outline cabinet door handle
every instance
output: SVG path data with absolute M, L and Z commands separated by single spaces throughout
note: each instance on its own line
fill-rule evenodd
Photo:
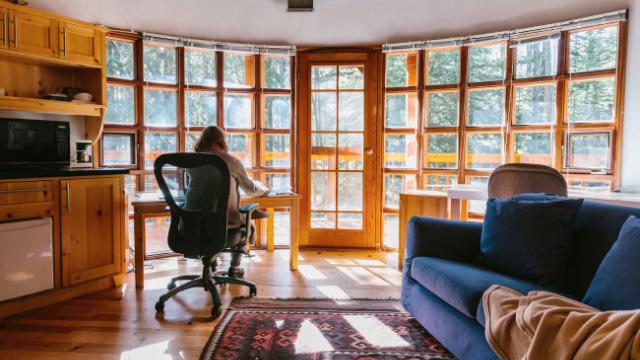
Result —
M 65 59 L 67 56 L 67 30 L 65 26 L 63 29 L 63 44 L 64 48 L 63 52 Z
M 9 190 L 0 190 L 0 194 L 15 193 L 33 192 L 46 191 L 50 190 L 50 188 L 43 187 L 41 188 L 19 189 Z
M 14 47 L 17 48 L 18 27 L 17 16 L 14 15 Z
M 66 182 L 66 198 L 67 202 L 66 206 L 67 210 L 67 214 L 69 214 L 71 213 L 70 196 L 70 186 L 69 182 Z
M 2 34 L 3 46 L 6 46 L 7 40 L 6 21 L 6 13 L 3 12 L 2 17 Z

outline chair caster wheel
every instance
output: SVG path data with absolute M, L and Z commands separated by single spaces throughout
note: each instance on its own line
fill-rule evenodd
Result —
M 174 283 L 169 283 L 167 286 L 167 290 L 169 290 L 169 291 L 174 289 L 176 288 L 176 284 Z
M 219 307 L 214 307 L 211 311 L 211 315 L 212 319 L 216 319 L 217 318 L 221 315 L 222 311 L 223 310 Z
M 157 312 L 163 312 L 164 308 L 164 303 L 160 302 L 158 302 L 155 304 L 155 308 Z
M 257 295 L 257 288 L 253 287 L 251 288 L 250 289 L 250 296 L 252 297 Z

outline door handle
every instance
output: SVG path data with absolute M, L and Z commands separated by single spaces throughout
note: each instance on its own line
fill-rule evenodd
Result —
M 2 17 L 2 36 L 3 46 L 6 46 L 7 42 L 7 38 L 6 19 L 6 13 L 3 12 Z
M 66 203 L 67 214 L 70 214 L 71 210 L 70 199 L 70 186 L 69 182 L 66 182 Z
M 374 152 L 372 148 L 366 148 L 365 151 L 366 155 L 373 155 Z
M 67 30 L 65 26 L 63 29 L 63 45 L 64 47 L 63 52 L 65 59 L 67 56 Z
M 14 40 L 13 38 L 14 43 L 14 47 L 17 48 L 17 41 L 18 31 L 17 20 L 17 16 L 14 15 Z

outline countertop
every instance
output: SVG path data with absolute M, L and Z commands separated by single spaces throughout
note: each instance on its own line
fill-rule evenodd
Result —
M 93 176 L 108 175 L 125 175 L 129 173 L 129 169 L 117 168 L 68 168 L 30 167 L 28 168 L 0 168 L 0 179 L 13 179 L 36 178 L 59 177 Z

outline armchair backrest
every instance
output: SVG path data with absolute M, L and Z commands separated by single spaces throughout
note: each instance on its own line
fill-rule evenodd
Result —
M 160 189 L 169 207 L 171 214 L 171 220 L 168 238 L 168 244 L 170 249 L 187 257 L 194 258 L 214 255 L 225 248 L 227 239 L 227 212 L 230 188 L 230 174 L 227 164 L 217 155 L 206 153 L 171 153 L 161 155 L 154 161 L 154 173 Z M 166 182 L 165 175 L 168 171 L 175 174 L 177 168 L 178 173 L 187 174 L 182 178 L 186 188 L 184 199 L 176 199 Z M 172 169 L 167 171 L 165 166 Z
M 514 163 L 503 165 L 497 168 L 491 175 L 489 179 L 488 190 L 488 198 L 509 199 L 517 194 L 532 193 L 544 193 L 561 196 L 567 196 L 567 184 L 563 176 L 556 170 L 547 166 L 535 164 Z

